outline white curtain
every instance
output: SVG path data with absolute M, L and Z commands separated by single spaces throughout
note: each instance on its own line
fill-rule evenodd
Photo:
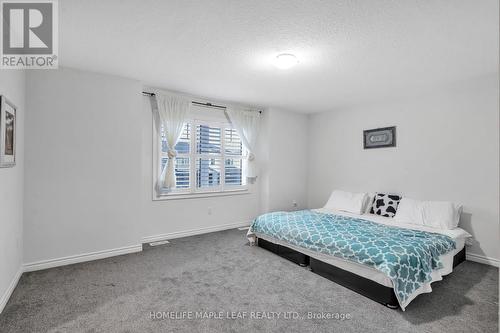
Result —
M 179 96 L 162 94 L 157 92 L 156 96 L 159 125 L 163 125 L 166 134 L 166 138 L 168 149 L 168 153 L 169 161 L 163 169 L 158 182 L 158 191 L 167 190 L 176 187 L 175 162 L 177 152 L 175 151 L 175 147 L 181 135 L 190 109 L 191 103 L 190 101 Z M 161 126 L 157 126 L 159 136 Z
M 232 107 L 227 107 L 226 112 L 230 121 L 240 136 L 243 144 L 248 151 L 248 154 L 246 159 L 247 169 L 247 177 L 254 180 L 257 176 L 258 170 L 255 153 L 256 152 L 258 136 L 259 136 L 260 122 L 261 117 L 260 112 L 240 109 Z

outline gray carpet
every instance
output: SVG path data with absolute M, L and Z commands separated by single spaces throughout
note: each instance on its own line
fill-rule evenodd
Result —
M 147 249 L 140 253 L 24 274 L 0 318 L 0 332 L 272 332 L 498 332 L 498 269 L 471 262 L 462 263 L 452 275 L 433 285 L 434 293 L 421 295 L 411 303 L 405 312 L 389 309 L 260 248 L 247 246 L 244 231 L 231 230 L 175 240 L 167 245 Z M 211 312 L 224 312 L 223 316 L 210 319 L 169 319 L 165 316 L 172 311 L 181 317 L 181 311 L 199 312 L 206 317 Z M 331 319 L 308 319 L 307 312 L 333 314 Z M 230 319 L 225 312 L 245 312 L 248 318 Z M 260 318 L 262 312 L 280 312 L 280 318 Z M 165 312 L 164 319 L 151 319 L 151 312 Z M 344 314 L 344 320 L 335 318 L 335 313 Z M 290 318 L 283 318 L 287 311 Z

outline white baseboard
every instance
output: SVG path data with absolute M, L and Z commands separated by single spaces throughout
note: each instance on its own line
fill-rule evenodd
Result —
M 500 266 L 500 260 L 493 258 L 479 255 L 470 253 L 468 253 L 467 252 L 466 257 L 467 260 L 476 262 L 493 266 L 498 267 Z
M 162 234 L 143 237 L 141 241 L 143 243 L 147 243 L 159 241 L 185 237 L 203 234 L 213 232 L 243 227 L 249 226 L 251 223 L 251 221 L 246 221 L 244 222 L 240 222 L 236 223 L 213 226 L 194 229 L 176 232 Z
M 142 251 L 142 244 L 137 244 L 129 246 L 112 249 L 93 252 L 59 258 L 46 260 L 24 264 L 24 271 L 27 272 L 34 271 L 56 267 L 61 266 L 78 263 L 95 260 L 131 253 L 140 252 Z
M 126 254 L 138 252 L 142 251 L 142 244 L 138 244 L 129 246 L 112 249 L 93 252 L 59 258 L 39 261 L 37 262 L 27 263 L 23 265 L 23 271 L 26 272 L 41 270 L 61 266 L 78 263 L 95 260 Z M 141 239 L 142 243 L 147 243 L 196 235 L 212 232 L 236 228 L 250 225 L 251 221 L 247 221 L 230 224 L 220 225 L 170 233 L 144 237 Z
M 21 266 L 18 271 L 17 271 L 7 289 L 1 297 L 0 300 L 0 314 L 2 313 L 5 307 L 13 292 L 16 287 L 21 276 L 23 272 L 23 270 Z

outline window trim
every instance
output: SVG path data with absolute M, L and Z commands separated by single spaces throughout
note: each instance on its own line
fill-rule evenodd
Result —
M 228 122 L 214 121 L 192 118 L 186 121 L 191 124 L 190 141 L 190 149 L 189 154 L 180 154 L 176 157 L 189 157 L 190 161 L 190 185 L 188 189 L 176 189 L 167 193 L 159 193 L 156 189 L 156 184 L 161 172 L 161 161 L 164 154 L 162 151 L 161 138 L 153 117 L 152 130 L 153 152 L 152 161 L 153 159 L 152 184 L 153 201 L 164 200 L 173 200 L 210 197 L 218 197 L 239 195 L 251 193 L 248 182 L 244 185 L 225 185 L 225 159 L 234 156 L 225 154 L 225 132 L 226 128 L 234 129 Z M 196 189 L 196 168 L 191 166 L 196 164 L 196 160 L 202 154 L 196 154 L 196 134 L 197 126 L 201 124 L 208 126 L 221 128 L 221 151 L 220 155 L 216 155 L 204 154 L 208 157 L 216 156 L 221 159 L 220 185 L 213 189 Z M 242 163 L 245 158 L 246 154 L 244 147 L 241 157 Z M 238 158 L 238 154 L 233 157 Z

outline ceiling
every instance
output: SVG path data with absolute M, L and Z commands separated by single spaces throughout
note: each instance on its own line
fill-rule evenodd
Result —
M 324 111 L 359 103 L 389 98 L 433 86 L 498 72 L 498 0 L 460 0 L 434 1 L 430 0 L 364 1 L 226 0 L 172 1 L 150 0 L 121 1 L 115 0 L 59 0 L 60 65 L 138 79 L 149 85 L 220 100 L 225 100 L 267 107 L 275 107 L 306 113 Z M 271 63 L 277 53 L 294 53 L 301 61 L 296 67 L 285 71 L 275 68 Z

